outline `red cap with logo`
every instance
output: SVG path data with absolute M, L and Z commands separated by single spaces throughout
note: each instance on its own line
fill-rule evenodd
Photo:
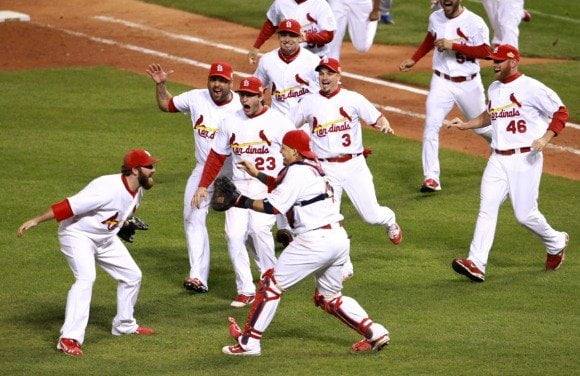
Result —
M 500 61 L 504 61 L 509 59 L 513 59 L 517 61 L 521 60 L 519 52 L 517 48 L 511 45 L 507 44 L 503 44 L 496 47 L 493 51 L 491 55 L 489 55 L 488 59 L 493 60 Z
M 296 20 L 292 19 L 283 19 L 278 26 L 278 28 L 277 32 L 289 32 L 299 36 L 300 34 L 301 36 L 301 27 L 300 23 Z
M 252 76 L 252 77 L 245 78 L 240 81 L 239 88 L 236 92 L 245 92 L 255 94 L 262 94 L 264 90 L 263 85 L 260 79 Z
M 315 70 L 319 72 L 320 68 L 324 67 L 332 71 L 337 73 L 341 73 L 341 70 L 340 63 L 337 59 L 324 57 L 326 58 L 322 58 L 319 64 L 316 68 Z
M 216 62 L 211 65 L 209 73 L 209 77 L 216 76 L 222 77 L 223 78 L 229 81 L 232 81 L 233 69 L 228 63 L 224 62 Z
M 152 157 L 148 151 L 141 149 L 133 149 L 125 154 L 124 159 L 123 167 L 127 169 L 148 166 L 158 162 L 160 159 Z
M 296 150 L 300 154 L 306 158 L 311 159 L 316 159 L 317 157 L 315 153 L 311 150 L 310 145 L 310 139 L 307 133 L 301 130 L 293 130 L 286 133 L 283 138 L 282 143 L 288 147 Z

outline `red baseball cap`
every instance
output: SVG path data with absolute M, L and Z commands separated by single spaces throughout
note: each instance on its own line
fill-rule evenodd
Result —
M 491 55 L 487 58 L 491 60 L 504 61 L 509 59 L 513 59 L 519 62 L 520 56 L 519 52 L 517 48 L 511 45 L 507 44 L 503 44 L 494 48 L 494 49 Z
M 217 76 L 221 77 L 231 82 L 232 81 L 233 69 L 228 63 L 224 62 L 216 62 L 211 65 L 208 77 Z
M 124 159 L 123 167 L 127 169 L 135 168 L 139 167 L 148 166 L 158 162 L 159 159 L 151 156 L 149 152 L 143 149 L 133 149 L 125 154 Z
M 300 23 L 296 20 L 292 19 L 283 19 L 278 26 L 278 28 L 277 32 L 289 32 L 299 36 L 300 34 L 301 36 L 301 27 Z
M 337 59 L 325 57 L 326 58 L 322 58 L 319 64 L 316 68 L 317 69 L 314 70 L 319 71 L 320 68 L 325 67 L 332 71 L 337 73 L 341 73 L 341 70 L 340 63 Z
M 297 150 L 297 152 L 306 158 L 311 159 L 316 159 L 317 157 L 315 153 L 311 150 L 310 145 L 310 138 L 307 133 L 301 130 L 293 130 L 286 133 L 283 138 L 282 143 L 287 146 L 293 149 Z
M 252 77 L 245 78 L 240 81 L 239 88 L 236 92 L 245 92 L 255 94 L 262 94 L 264 91 L 263 85 L 260 79 L 252 76 Z

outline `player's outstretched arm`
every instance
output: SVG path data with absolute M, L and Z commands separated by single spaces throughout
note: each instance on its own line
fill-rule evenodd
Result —
M 460 118 L 455 118 L 446 124 L 447 128 L 456 128 L 462 130 L 479 128 L 484 127 L 491 124 L 491 118 L 486 110 L 479 115 L 475 118 L 467 122 L 462 121 Z
M 379 130 L 381 132 L 386 134 L 390 134 L 394 135 L 395 133 L 393 129 L 391 127 L 389 122 L 386 118 L 385 116 L 380 116 L 375 126 L 375 128 Z
M 158 106 L 162 111 L 167 112 L 169 111 L 169 102 L 173 96 L 167 89 L 165 84 L 168 78 L 174 71 L 172 70 L 165 72 L 159 64 L 150 64 L 146 71 L 156 84 L 156 97 Z
M 409 71 L 416 63 L 413 59 L 405 59 L 399 66 L 399 70 L 405 72 Z
M 25 232 L 31 228 L 36 227 L 39 223 L 54 219 L 54 214 L 52 210 L 53 209 L 48 209 L 47 211 L 33 218 L 28 220 L 25 222 L 18 228 L 17 233 L 18 236 L 21 237 L 23 236 Z

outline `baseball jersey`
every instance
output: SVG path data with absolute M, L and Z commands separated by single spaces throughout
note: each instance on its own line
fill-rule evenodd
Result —
M 136 192 L 130 192 L 125 178 L 122 174 L 100 176 L 92 181 L 76 195 L 66 198 L 74 216 L 61 220 L 59 227 L 59 234 L 79 233 L 96 241 L 103 241 L 117 234 L 125 220 L 132 215 L 138 206 L 143 195 L 143 191 L 140 186 Z
M 428 32 L 434 36 L 435 40 L 443 38 L 458 43 L 469 46 L 489 45 L 489 30 L 483 19 L 464 7 L 463 12 L 458 16 L 452 19 L 446 17 L 443 9 L 434 12 L 430 15 L 429 20 Z M 479 61 L 476 59 L 469 58 L 458 52 L 454 51 L 440 51 L 435 47 L 433 57 L 433 69 L 450 76 L 469 76 L 480 71 Z
M 269 175 L 277 175 L 283 166 L 283 159 L 280 152 L 282 143 L 282 139 L 286 132 L 294 129 L 291 122 L 278 112 L 266 107 L 265 112 L 250 118 L 241 109 L 226 118 L 220 123 L 213 148 L 216 153 L 223 155 L 231 155 L 233 165 L 243 160 L 248 160 L 255 164 L 257 169 Z M 267 187 L 258 180 L 239 168 L 234 168 L 232 178 L 241 193 L 251 198 L 263 198 L 267 191 Z
M 190 114 L 192 122 L 194 138 L 194 144 L 196 164 L 199 166 L 204 164 L 206 160 L 217 131 L 218 125 L 223 118 L 236 111 L 241 109 L 241 104 L 237 93 L 232 92 L 233 96 L 231 101 L 222 105 L 218 105 L 214 102 L 208 89 L 195 89 L 176 96 L 172 98 L 175 108 L 181 112 Z
M 271 90 L 272 107 L 283 114 L 288 114 L 290 108 L 296 105 L 302 96 L 309 93 L 314 93 L 319 90 L 318 75 L 315 70 L 320 61 L 319 57 L 304 48 L 300 48 L 298 54 L 291 62 L 287 63 L 281 59 L 279 49 L 274 50 L 265 54 L 259 61 L 257 69 L 254 75 L 260 79 L 265 87 L 269 87 Z
M 338 208 L 334 203 L 332 197 L 321 199 L 309 204 L 305 205 L 303 203 L 325 194 L 332 196 L 332 191 L 325 177 L 321 175 L 318 169 L 307 162 L 302 163 L 295 163 L 289 166 L 285 175 L 277 187 L 270 193 L 266 197 L 270 203 L 274 207 L 281 213 L 286 213 L 292 211 L 291 217 L 295 218 L 292 227 L 295 234 L 299 234 L 322 227 L 323 226 L 341 221 L 343 217 L 339 212 Z
M 543 136 L 547 129 L 551 117 L 560 107 L 564 106 L 560 98 L 554 91 L 535 79 L 522 75 L 514 80 L 506 83 L 494 81 L 488 89 L 488 112 L 492 122 L 492 138 L 491 147 L 500 150 L 506 150 L 531 146 L 533 141 Z
M 336 22 L 327 1 L 323 0 L 308 0 L 298 3 L 294 0 L 275 0 L 267 11 L 267 18 L 271 21 L 273 25 L 278 25 L 284 19 L 293 19 L 299 22 L 303 32 L 316 32 L 324 30 L 331 31 L 336 31 Z M 319 57 L 325 56 L 328 51 L 327 45 L 319 46 L 302 43 L 302 47 L 306 48 Z
M 327 97 L 318 93 L 306 96 L 292 112 L 291 116 L 294 124 L 298 127 L 307 122 L 310 127 L 310 134 L 313 150 L 319 158 L 328 158 L 335 157 L 345 154 L 363 153 L 362 132 L 360 120 L 364 120 L 369 125 L 374 125 L 382 114 L 365 98 L 360 94 L 340 87 L 338 92 Z

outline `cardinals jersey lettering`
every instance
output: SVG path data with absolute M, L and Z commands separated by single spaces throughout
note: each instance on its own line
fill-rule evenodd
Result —
M 267 18 L 271 21 L 273 25 L 278 25 L 284 19 L 293 19 L 299 22 L 301 26 L 301 30 L 306 33 L 311 32 L 316 32 L 324 30 L 331 31 L 336 31 L 336 22 L 327 1 L 323 0 L 309 0 L 299 4 L 294 0 L 275 0 L 267 11 Z M 324 56 L 328 53 L 328 49 L 327 45 L 319 46 L 302 43 L 302 47 L 306 48 L 313 53 L 320 57 Z
M 435 36 L 435 40 L 443 38 L 451 41 L 469 46 L 489 45 L 489 30 L 483 19 L 470 11 L 465 6 L 463 12 L 457 17 L 449 20 L 445 15 L 442 9 L 434 12 L 430 15 L 429 20 L 428 32 Z M 477 59 L 468 58 L 462 54 L 455 51 L 438 51 L 436 47 L 433 54 L 433 69 L 441 72 L 450 76 L 469 76 L 480 71 L 479 63 Z
M 554 91 L 535 79 L 523 75 L 512 81 L 505 84 L 499 81 L 493 82 L 488 89 L 488 112 L 492 121 L 492 129 L 493 133 L 491 147 L 500 150 L 506 150 L 531 146 L 533 141 L 541 137 L 546 132 L 551 117 L 563 104 L 560 98 Z
M 124 221 L 133 214 L 140 202 L 143 195 L 141 186 L 134 195 L 126 185 L 121 174 L 113 174 L 99 177 L 90 182 L 85 188 L 73 196 L 69 197 L 68 201 L 74 215 L 60 222 L 59 234 L 80 233 L 96 241 L 104 241 L 117 234 Z
M 238 94 L 233 92 L 233 97 L 231 101 L 221 106 L 216 104 L 212 99 L 208 89 L 195 89 L 173 97 L 173 102 L 177 110 L 181 112 L 190 114 L 192 122 L 194 138 L 195 159 L 198 166 L 205 164 L 206 159 L 212 144 L 220 122 L 226 116 L 240 109 L 241 106 Z
M 284 62 L 278 55 L 279 49 L 266 53 L 259 61 L 257 69 L 254 75 L 262 81 L 265 87 L 269 87 L 271 91 L 272 107 L 283 114 L 288 114 L 290 108 L 296 105 L 299 99 L 305 94 L 318 92 L 319 88 L 318 79 L 318 75 L 315 69 L 320 61 L 320 58 L 309 51 L 305 49 L 301 48 L 295 59 L 289 63 Z
M 334 202 L 334 198 L 330 197 L 325 199 L 319 200 L 309 205 L 297 205 L 297 203 L 309 200 L 326 193 L 332 196 L 332 191 L 325 177 L 321 176 L 317 169 L 307 164 L 294 164 L 289 167 L 284 179 L 281 182 L 271 193 L 266 196 L 268 200 L 279 212 L 284 213 L 291 211 L 294 219 L 293 230 L 297 235 L 323 226 L 341 221 L 343 217 L 339 212 L 339 208 Z
M 276 176 L 283 166 L 283 160 L 280 152 L 283 137 L 287 131 L 294 129 L 292 123 L 278 112 L 267 108 L 266 112 L 250 119 L 241 109 L 223 120 L 220 124 L 213 148 L 218 154 L 232 156 L 233 165 L 243 160 L 248 160 L 255 164 L 258 169 L 268 175 Z M 252 198 L 263 198 L 268 188 L 258 180 L 252 177 L 242 169 L 234 167 L 232 178 L 242 193 Z
M 353 154 L 362 153 L 363 149 L 361 124 L 361 120 L 371 125 L 375 124 L 382 114 L 365 98 L 358 93 L 341 88 L 338 93 L 328 98 L 318 93 L 305 97 L 292 112 L 291 118 L 297 128 L 305 123 L 309 124 L 313 151 L 321 158 L 331 158 L 346 154 Z

